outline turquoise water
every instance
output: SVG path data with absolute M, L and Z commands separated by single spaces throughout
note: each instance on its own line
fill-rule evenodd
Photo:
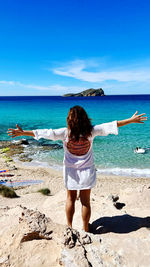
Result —
M 66 119 L 69 108 L 75 105 L 80 105 L 84 107 L 92 120 L 93 125 L 111 121 L 125 119 L 131 117 L 136 110 L 137 110 L 141 113 L 145 112 L 149 117 L 150 111 L 150 95 L 127 95 L 125 96 L 88 97 L 81 98 L 47 97 L 0 97 L 0 140 L 12 140 L 6 133 L 8 128 L 15 128 L 16 123 L 24 129 L 60 128 L 59 127 L 66 127 Z M 135 154 L 133 151 L 136 146 L 145 147 L 150 147 L 150 124 L 148 120 L 145 124 L 134 124 L 122 127 L 119 128 L 119 135 L 117 136 L 111 135 L 107 137 L 96 137 L 94 143 L 94 156 L 96 166 L 99 172 L 127 175 L 144 176 L 150 177 L 150 149 L 144 154 Z M 51 166 L 62 166 L 63 154 L 63 149 L 56 149 L 41 151 L 40 146 L 48 144 L 53 144 L 54 142 L 42 139 L 38 142 L 29 137 L 24 138 L 31 140 L 30 145 L 27 149 L 31 152 L 32 159 L 39 164 L 47 164 Z M 61 144 L 61 141 L 56 143 Z M 20 138 L 16 138 L 17 141 Z

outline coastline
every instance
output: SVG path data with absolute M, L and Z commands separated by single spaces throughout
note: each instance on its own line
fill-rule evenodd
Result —
M 31 185 L 15 188 L 15 191 L 19 197 L 13 199 L 5 198 L 0 195 L 0 222 L 1 226 L 0 233 L 0 262 L 5 263 L 1 266 L 15 266 L 19 267 L 37 264 L 37 266 L 67 266 L 71 256 L 78 267 L 83 265 L 83 254 L 81 259 L 81 249 L 76 246 L 71 251 L 62 245 L 62 237 L 66 227 L 65 207 L 66 193 L 66 189 L 64 188 L 62 171 L 55 170 L 51 168 L 36 166 L 26 166 L 20 162 L 7 162 L 0 156 L 0 162 L 1 170 L 6 169 L 10 170 L 0 178 L 3 179 L 10 179 L 4 176 L 7 174 L 12 174 L 11 180 L 32 180 L 43 180 L 43 184 Z M 92 263 L 92 266 L 99 266 L 102 259 L 105 267 L 108 263 L 112 266 L 146 266 L 150 264 L 149 253 L 149 247 L 150 237 L 149 233 L 150 225 L 149 209 L 150 197 L 150 179 L 142 177 L 130 177 L 107 175 L 99 175 L 98 173 L 96 186 L 92 189 L 91 196 L 91 204 L 92 212 L 90 222 L 94 225 L 99 222 L 101 226 L 97 226 L 97 234 L 89 234 L 92 241 L 92 243 L 84 246 L 88 260 Z M 50 218 L 52 226 L 53 224 L 55 236 L 50 240 L 35 240 L 28 242 L 21 243 L 17 238 L 23 235 L 24 224 L 20 226 L 20 218 L 22 213 L 24 213 L 24 209 L 38 212 L 45 214 L 46 218 Z M 82 233 L 81 208 L 79 199 L 76 203 L 76 210 L 73 223 L 73 228 Z M 37 191 L 42 188 L 49 188 L 51 192 L 50 196 L 44 196 Z M 113 198 L 117 196 L 119 199 L 117 202 L 125 204 L 121 209 L 117 209 L 114 205 Z M 51 257 L 48 255 L 51 250 Z M 141 256 L 141 246 L 143 251 Z M 14 258 L 14 248 L 16 256 Z M 25 260 L 27 265 L 23 265 Z M 76 256 L 73 256 L 73 250 Z M 42 262 L 44 257 L 44 265 Z
M 50 177 L 59 177 L 59 183 L 61 180 L 61 189 L 64 185 L 63 184 L 63 174 L 62 169 L 58 169 L 48 166 L 42 166 L 38 165 L 38 162 L 35 166 L 33 165 L 35 164 L 22 162 L 18 160 L 17 161 L 7 162 L 3 159 L 0 156 L 0 163 L 1 169 L 10 169 L 9 173 L 14 173 L 14 177 L 11 177 L 12 182 L 15 179 L 27 179 L 27 175 L 29 179 L 35 179 L 35 175 L 37 180 L 38 179 L 44 179 L 42 184 L 50 184 L 51 186 L 51 182 Z M 103 185 L 107 187 L 107 183 L 109 183 L 109 179 L 112 183 L 116 184 L 120 181 L 122 188 L 119 189 L 123 189 L 127 187 L 133 183 L 133 185 L 140 184 L 150 184 L 150 182 L 149 178 L 140 176 L 141 177 L 129 176 L 116 175 L 104 174 L 106 173 L 101 174 L 97 172 L 97 184 L 103 183 Z M 10 179 L 6 177 L 4 173 L 4 178 Z M 57 180 L 56 183 L 58 185 Z M 105 187 L 105 191 L 107 188 Z M 106 181 L 106 185 L 105 184 Z
M 0 151 L 4 150 L 4 152 L 0 152 L 3 157 L 9 160 L 9 158 L 27 167 L 39 167 L 48 168 L 60 171 L 64 170 L 63 169 L 63 157 L 60 161 L 60 155 L 58 160 L 57 155 L 57 153 L 60 153 L 59 150 L 62 150 L 62 145 L 55 143 L 57 144 L 42 144 L 38 145 L 34 143 L 31 143 L 35 141 L 33 141 L 25 139 L 19 139 L 21 140 L 5 141 L 0 141 Z M 117 176 L 128 177 L 132 178 L 133 177 L 137 178 L 144 177 L 149 179 L 150 177 L 150 169 L 146 168 L 138 168 L 138 166 L 133 168 L 114 167 L 103 167 L 96 164 L 95 165 L 97 171 L 97 175 L 106 176 Z M 55 155 L 55 159 L 52 155 L 53 151 Z
M 68 112 L 69 106 L 73 106 L 77 100 L 78 104 L 85 107 L 92 121 L 93 125 L 107 122 L 122 118 L 121 113 L 125 117 L 131 116 L 135 109 L 149 114 L 150 110 L 149 102 L 150 100 L 150 95 L 146 96 L 127 95 L 125 96 L 119 96 L 95 97 L 84 97 L 74 98 L 52 97 L 9 97 L 0 102 L 2 111 L 0 116 L 2 125 L 0 134 L 1 140 L 7 140 L 9 143 L 11 139 L 7 135 L 8 128 L 14 128 L 16 122 L 25 129 L 31 128 L 33 129 L 60 128 L 66 126 L 66 116 Z M 105 174 L 111 175 L 140 176 L 150 177 L 150 150 L 146 150 L 146 153 L 142 155 L 134 153 L 134 150 L 137 146 L 145 148 L 150 148 L 149 137 L 150 126 L 148 122 L 143 125 L 133 125 L 119 129 L 119 135 L 97 138 L 95 138 L 93 145 L 94 155 L 96 168 Z M 22 161 L 25 158 L 31 162 L 30 160 L 41 162 L 46 162 L 51 165 L 55 164 L 55 161 L 61 164 L 63 157 L 62 143 L 58 141 L 54 144 L 52 141 L 42 139 L 38 141 L 28 138 L 29 145 L 26 146 L 22 155 Z M 124 105 L 129 105 L 125 115 L 123 108 Z M 95 113 L 93 109 L 93 105 L 97 112 Z M 19 137 L 13 140 L 19 141 Z M 36 110 L 39 110 L 38 117 Z M 10 118 L 5 121 L 5 117 Z M 20 109 L 18 113 L 18 104 Z
M 22 180 L 40 180 L 44 181 L 40 184 L 36 184 L 15 188 L 15 189 L 19 196 L 23 196 L 29 195 L 36 194 L 39 189 L 46 187 L 50 189 L 52 198 L 55 198 L 55 195 L 62 193 L 64 202 L 65 200 L 66 190 L 64 186 L 63 179 L 63 174 L 61 170 L 56 170 L 52 168 L 47 167 L 35 166 L 26 166 L 20 162 L 12 162 L 6 163 L 4 159 L 0 158 L 0 163 L 1 169 L 9 169 L 9 174 L 13 175 L 11 178 L 7 177 L 7 173 L 5 174 L 1 174 L 1 179 L 11 179 L 11 181 Z M 92 198 L 96 195 L 101 198 L 109 197 L 107 196 L 112 195 L 119 195 L 130 188 L 129 192 L 130 191 L 134 191 L 141 190 L 138 188 L 149 188 L 150 184 L 150 179 L 143 177 L 136 177 L 109 175 L 103 175 L 97 174 L 97 179 L 96 186 L 92 189 L 91 198 Z M 10 199 L 4 198 L 0 196 L 1 200 L 0 205 L 1 207 L 13 202 L 14 201 L 21 204 L 23 200 L 19 199 Z M 80 229 L 82 226 L 75 222 L 74 226 Z M 29 209 L 36 203 L 29 202 Z M 40 206 L 40 199 L 39 204 Z M 64 222 L 65 225 L 65 219 Z

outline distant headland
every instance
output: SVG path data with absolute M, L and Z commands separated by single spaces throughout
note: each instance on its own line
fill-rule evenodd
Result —
M 73 93 L 65 94 L 62 96 L 67 97 L 80 97 L 95 96 L 105 96 L 104 92 L 102 88 L 96 89 L 90 88 L 92 89 L 88 89 L 83 91 L 79 93 L 75 93 L 75 94 Z

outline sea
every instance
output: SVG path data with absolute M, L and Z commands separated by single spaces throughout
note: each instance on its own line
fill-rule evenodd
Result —
M 130 118 L 137 110 L 139 114 L 144 113 L 149 117 L 150 111 L 150 95 L 109 95 L 111 96 L 97 97 L 73 97 L 51 96 L 14 96 L 0 97 L 0 142 L 5 140 L 14 142 L 14 140 L 18 140 L 22 137 L 18 137 L 13 139 L 8 136 L 7 132 L 8 128 L 16 128 L 16 123 L 25 130 L 42 129 L 55 129 L 67 126 L 66 120 L 69 109 L 75 105 L 81 105 L 87 112 L 92 121 L 93 125 L 109 122 L 116 120 L 122 120 Z M 96 137 L 93 144 L 94 158 L 97 171 L 102 174 L 108 174 L 141 177 L 150 177 L 150 121 L 148 120 L 143 124 L 132 124 L 120 127 L 118 136 L 110 135 L 106 137 Z M 57 169 L 62 169 L 63 163 L 63 147 L 61 141 L 54 142 L 50 140 L 41 139 L 38 141 L 31 137 L 23 137 L 29 141 L 29 145 L 25 146 L 25 153 L 29 154 L 32 161 L 26 164 L 50 167 Z M 133 152 L 136 147 L 146 148 L 145 154 L 137 154 Z

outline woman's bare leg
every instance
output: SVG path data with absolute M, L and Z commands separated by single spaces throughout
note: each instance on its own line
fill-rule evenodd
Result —
M 67 190 L 67 196 L 66 205 L 66 209 L 67 225 L 71 227 L 72 227 L 73 216 L 75 211 L 75 203 L 77 196 L 77 190 Z
M 85 190 L 80 190 L 80 199 L 82 206 L 82 215 L 83 225 L 83 229 L 87 232 L 89 231 L 88 226 L 91 214 L 90 198 L 91 189 L 87 189 Z

